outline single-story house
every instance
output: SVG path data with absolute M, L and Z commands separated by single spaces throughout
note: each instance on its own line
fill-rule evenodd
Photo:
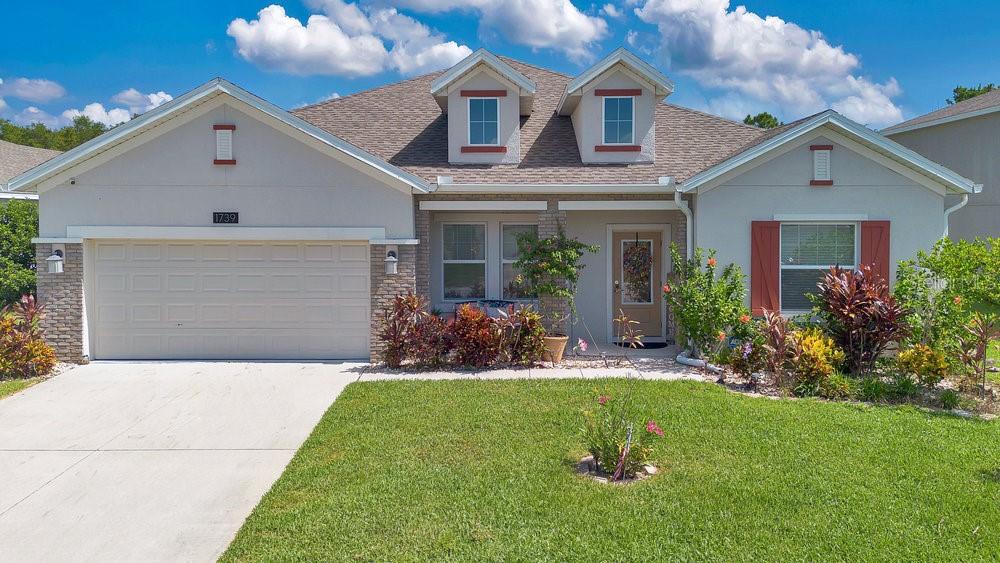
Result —
M 517 235 L 527 232 L 549 237 L 561 231 L 602 249 L 587 258 L 576 298 L 580 321 L 566 328 L 572 336 L 611 341 L 612 319 L 620 309 L 639 320 L 647 341 L 670 340 L 671 328 L 659 287 L 672 270 L 667 247 L 675 242 L 684 254 L 696 246 L 716 248 L 720 264 L 737 263 L 750 277 L 749 300 L 754 310 L 800 311 L 823 268 L 869 264 L 891 277 L 896 262 L 932 245 L 946 229 L 948 198 L 977 191 L 975 183 L 830 110 L 766 131 L 665 102 L 675 86 L 663 73 L 632 53 L 620 48 L 574 78 L 479 50 L 449 69 L 287 112 L 222 79 L 216 79 L 12 180 L 12 190 L 38 189 L 40 210 L 39 263 L 38 297 L 48 305 L 47 334 L 64 360 L 162 358 L 377 358 L 379 346 L 374 334 L 380 309 L 400 292 L 415 291 L 444 312 L 467 300 L 528 300 L 514 267 Z M 566 311 L 564 301 L 542 299 L 543 312 Z
M 977 237 L 1000 237 L 1000 90 L 993 90 L 970 99 L 962 101 L 882 130 L 882 134 L 930 159 L 942 164 L 983 185 L 983 191 L 966 196 L 951 196 L 948 202 L 961 207 L 950 216 L 949 236 L 954 239 L 973 239 Z
M 59 154 L 59 151 L 16 144 L 0 139 L 0 201 L 12 199 L 36 199 L 35 194 L 22 192 L 18 193 L 9 192 L 6 188 L 6 184 L 10 179 L 47 161 Z

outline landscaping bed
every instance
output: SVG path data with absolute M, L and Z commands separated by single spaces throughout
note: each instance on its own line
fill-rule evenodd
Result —
M 767 400 L 728 392 L 721 386 L 697 382 L 614 380 L 376 382 L 351 384 L 340 396 L 235 538 L 222 560 L 648 560 L 989 559 L 1000 549 L 1000 439 L 996 424 L 925 411 L 911 406 L 888 407 L 814 400 Z M 651 460 L 659 470 L 652 477 L 624 486 L 608 486 L 576 473 L 576 466 L 587 453 L 581 434 L 584 409 L 592 409 L 598 392 L 617 398 L 632 384 L 636 412 L 659 423 L 665 435 L 652 443 Z
M 41 377 L 33 377 L 35 378 L 20 379 L 0 380 L 0 399 L 1 399 L 19 392 L 45 379 Z

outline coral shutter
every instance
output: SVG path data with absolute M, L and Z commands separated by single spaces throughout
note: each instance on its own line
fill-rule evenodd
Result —
M 885 281 L 889 282 L 890 264 L 890 221 L 861 221 L 861 264 L 871 266 L 873 272 L 882 277 Z
M 751 263 L 750 280 L 751 306 L 752 312 L 756 315 L 762 314 L 764 309 L 775 311 L 780 310 L 779 291 L 780 231 L 780 223 L 776 221 L 753 221 L 751 225 Z

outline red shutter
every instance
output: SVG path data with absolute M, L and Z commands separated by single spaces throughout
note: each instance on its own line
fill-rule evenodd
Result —
M 888 282 L 890 273 L 890 221 L 862 221 L 861 226 L 861 265 L 871 266 L 874 273 L 882 277 L 882 279 Z
M 775 311 L 780 310 L 779 289 L 780 231 L 780 223 L 776 221 L 753 221 L 751 225 L 751 256 L 750 281 L 751 307 L 754 314 L 758 315 L 762 314 L 764 309 Z

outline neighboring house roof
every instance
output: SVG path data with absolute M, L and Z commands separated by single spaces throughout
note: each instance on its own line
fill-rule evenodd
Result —
M 1000 111 L 1000 89 L 995 89 L 967 100 L 946 106 L 940 109 L 881 130 L 881 134 L 888 135 L 974 117 Z
M 695 191 L 701 186 L 779 147 L 820 127 L 828 126 L 893 160 L 958 193 L 978 193 L 982 186 L 855 122 L 830 109 L 771 130 L 743 146 L 685 181 L 679 190 L 685 193 Z
M 47 161 L 60 154 L 60 151 L 21 145 L 0 140 L 0 191 L 10 179 L 27 171 Z
M 659 177 L 670 176 L 680 182 L 765 133 L 760 129 L 675 105 L 660 103 L 656 106 L 655 162 L 640 164 L 584 164 L 581 159 L 571 118 L 556 113 L 561 97 L 572 79 L 565 75 L 502 57 L 501 60 L 536 84 L 532 115 L 522 118 L 520 135 L 522 161 L 516 164 L 486 165 L 448 163 L 447 117 L 429 93 L 432 83 L 445 73 L 433 73 L 295 110 L 294 114 L 431 183 L 439 176 L 451 176 L 455 184 L 658 184 Z
M 330 148 L 371 167 L 419 191 L 429 191 L 429 185 L 418 177 L 389 163 L 282 109 L 221 78 L 216 78 L 168 102 L 46 162 L 10 180 L 9 187 L 10 191 L 26 190 L 49 178 L 101 153 L 129 140 L 190 107 L 204 102 L 221 94 L 226 94 L 300 131 Z

